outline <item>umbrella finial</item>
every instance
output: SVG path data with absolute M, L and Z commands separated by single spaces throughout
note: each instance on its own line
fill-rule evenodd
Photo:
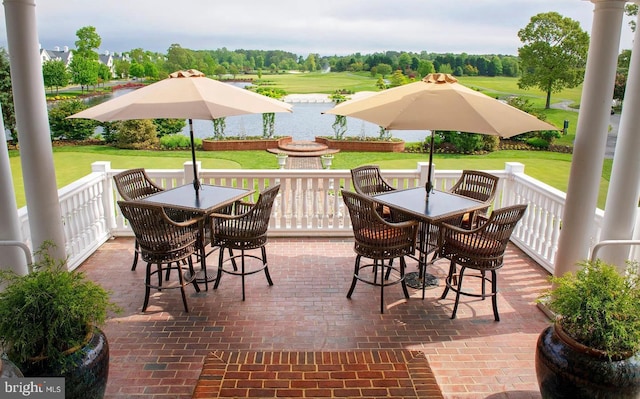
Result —
M 205 74 L 195 69 L 191 69 L 187 70 L 181 70 L 174 72 L 169 75 L 169 78 L 173 78 L 194 77 L 205 77 Z
M 439 73 L 433 73 L 426 75 L 422 80 L 423 82 L 430 83 L 440 84 L 449 83 L 455 83 L 458 81 L 456 78 L 449 74 Z

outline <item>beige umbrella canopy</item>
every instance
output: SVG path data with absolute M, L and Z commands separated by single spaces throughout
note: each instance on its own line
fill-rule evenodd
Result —
M 556 127 L 516 108 L 457 83 L 457 79 L 447 74 L 429 74 L 420 81 L 382 91 L 361 99 L 345 101 L 324 113 L 353 117 L 374 123 L 388 130 L 428 130 L 432 132 L 427 189 L 431 190 L 431 165 L 433 153 L 433 131 L 455 131 L 493 135 L 507 138 L 522 133 L 541 130 L 558 130 Z
M 194 171 L 194 185 L 198 190 L 199 184 L 195 162 L 195 150 L 192 119 L 208 120 L 237 115 L 263 113 L 292 112 L 291 105 L 284 102 L 237 87 L 208 78 L 201 72 L 192 69 L 172 73 L 165 79 L 69 116 L 69 118 L 86 118 L 104 122 L 135 119 L 151 119 L 164 118 L 189 119 L 192 156 Z

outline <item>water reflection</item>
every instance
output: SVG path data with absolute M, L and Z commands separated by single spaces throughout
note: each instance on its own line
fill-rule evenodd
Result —
M 276 113 L 275 120 L 275 131 L 277 136 L 292 136 L 294 140 L 308 140 L 313 141 L 316 136 L 334 136 L 332 125 L 335 119 L 335 115 L 325 115 L 321 113 L 334 107 L 334 103 L 292 103 L 292 113 Z M 262 136 L 262 114 L 251 114 L 238 116 L 226 117 L 225 136 Z M 379 137 L 379 129 L 377 125 L 354 118 L 347 117 L 347 131 L 344 136 L 366 137 L 375 138 Z M 419 142 L 424 140 L 429 132 L 423 131 L 412 131 L 394 130 L 390 132 L 393 137 L 401 139 L 407 142 Z M 213 136 L 213 125 L 211 121 L 203 120 L 194 120 L 194 136 L 200 138 L 207 138 Z M 88 106 L 93 106 L 108 100 L 126 94 L 134 89 L 121 89 L 109 95 L 95 97 L 87 101 Z M 185 136 L 189 136 L 189 129 L 188 124 L 182 132 Z

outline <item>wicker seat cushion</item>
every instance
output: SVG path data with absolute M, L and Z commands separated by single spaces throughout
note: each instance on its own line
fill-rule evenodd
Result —
M 373 240 L 378 240 L 383 239 L 387 240 L 399 238 L 406 234 L 400 229 L 388 229 L 382 230 L 365 227 L 358 230 L 356 235 L 359 235 L 366 238 Z
M 477 236 L 470 236 L 466 235 L 464 236 L 460 236 L 448 237 L 446 242 L 447 252 L 452 253 L 460 252 L 463 253 L 472 253 L 480 251 L 486 251 L 487 249 L 498 248 L 503 244 L 498 240 Z

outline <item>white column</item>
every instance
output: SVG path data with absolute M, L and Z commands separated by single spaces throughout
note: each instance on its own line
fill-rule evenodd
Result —
M 560 275 L 577 269 L 576 263 L 589 257 L 588 250 L 593 231 L 593 222 L 597 201 L 600 178 L 604 159 L 617 62 L 625 0 L 592 0 L 595 4 L 590 43 L 573 154 L 562 225 L 555 262 L 555 274 Z
M 640 192 L 640 33 L 636 30 L 626 86 L 623 108 L 617 139 L 613 164 L 600 240 L 631 240 L 633 236 Z M 609 263 L 616 264 L 621 271 L 626 267 L 626 261 L 629 257 L 629 246 L 606 246 L 599 252 L 598 257 Z
M 0 241 L 13 241 L 24 242 L 20 228 L 12 176 L 11 171 L 5 134 L 5 129 L 0 105 L 0 227 Z M 12 270 L 21 275 L 27 274 L 27 260 L 21 250 L 15 247 L 0 247 L 0 270 Z
M 44 85 L 39 50 L 34 0 L 4 0 L 5 15 L 16 119 L 19 137 L 21 161 L 33 248 L 37 249 L 44 241 L 51 241 L 57 246 L 51 255 L 58 259 L 66 259 L 64 232 L 58 198 Z

